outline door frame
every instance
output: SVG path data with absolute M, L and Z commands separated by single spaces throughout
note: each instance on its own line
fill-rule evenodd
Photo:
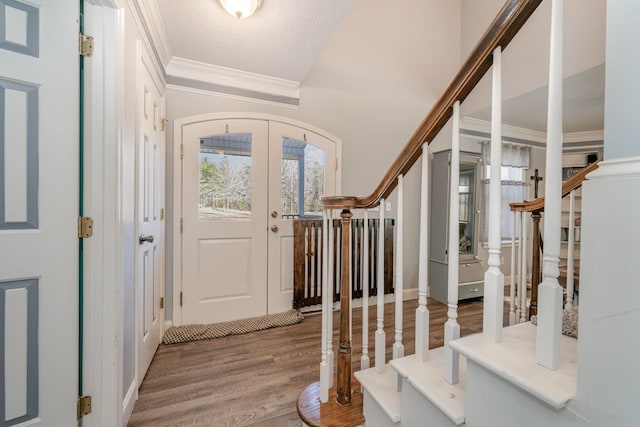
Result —
M 180 229 L 180 224 L 182 205 L 182 167 L 181 150 L 183 127 L 192 124 L 205 121 L 235 119 L 260 120 L 279 122 L 304 129 L 318 134 L 330 140 L 336 144 L 336 195 L 341 195 L 342 189 L 342 143 L 341 139 L 321 129 L 306 123 L 286 117 L 268 114 L 248 112 L 229 112 L 225 113 L 207 113 L 173 120 L 173 170 L 167 172 L 173 176 L 172 188 L 166 190 L 173 195 L 172 214 L 167 218 L 172 223 L 165 226 L 172 231 L 172 236 L 166 236 L 165 244 L 166 256 L 172 258 L 167 264 L 172 266 L 172 319 L 169 323 L 176 326 L 182 325 L 182 313 L 179 303 L 182 286 L 182 235 Z M 167 199 L 167 204 L 171 203 Z

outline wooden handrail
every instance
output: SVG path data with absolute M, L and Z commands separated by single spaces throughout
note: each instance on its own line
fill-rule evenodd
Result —
M 580 187 L 588 174 L 598 168 L 598 164 L 600 159 L 584 168 L 578 173 L 563 183 L 562 188 L 562 197 L 566 196 L 572 191 Z M 539 198 L 531 201 L 516 202 L 510 203 L 510 207 L 511 211 L 522 212 L 530 212 L 542 210 L 544 209 L 544 197 Z
M 439 99 L 434 105 L 406 144 L 373 193 L 367 197 L 345 196 L 326 196 L 321 198 L 321 202 L 324 208 L 335 209 L 371 208 L 377 206 L 381 199 L 388 197 L 396 187 L 398 176 L 406 174 L 422 154 L 422 146 L 425 142 L 430 143 L 437 135 L 451 117 L 453 103 L 458 100 L 462 103 L 492 65 L 492 52 L 499 46 L 504 49 L 518 32 L 533 13 L 542 0 L 508 0 L 504 6 L 460 68 Z

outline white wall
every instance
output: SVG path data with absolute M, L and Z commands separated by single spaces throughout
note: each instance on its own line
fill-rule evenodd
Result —
M 301 87 L 300 106 L 296 108 L 262 103 L 170 87 L 167 94 L 167 116 L 170 121 L 197 114 L 213 112 L 259 112 L 283 116 L 302 121 L 336 135 L 343 143 L 342 169 L 343 173 L 343 194 L 365 196 L 372 192 L 401 149 L 440 94 L 459 65 L 460 27 L 460 1 L 424 0 L 411 0 L 398 7 L 394 4 L 380 0 L 354 2 L 338 29 L 317 60 Z M 418 219 L 420 165 L 405 180 L 406 202 L 405 287 L 417 287 Z M 168 153 L 172 152 L 172 127 L 168 131 Z M 168 186 L 173 182 L 173 168 L 167 174 Z M 172 284 L 168 282 L 165 294 L 169 297 L 172 291 Z M 168 259 L 175 255 L 169 244 Z M 167 208 L 174 203 L 168 194 Z M 167 270 L 167 278 L 172 278 L 172 272 Z M 167 162 L 170 166 L 174 159 L 168 158 Z M 171 313 L 171 300 L 167 312 Z M 168 219 L 174 214 L 168 211 Z
M 508 99 L 547 85 L 548 80 L 551 2 L 544 0 L 529 20 L 505 50 L 502 59 L 503 99 Z M 605 0 L 564 0 L 564 73 L 565 77 L 584 71 L 604 62 L 605 18 Z M 462 0 L 462 22 L 461 55 L 464 60 L 505 2 L 504 0 Z M 464 116 L 484 108 L 490 104 L 490 87 L 491 79 L 489 74 L 489 78 L 485 77 L 463 105 L 462 111 Z

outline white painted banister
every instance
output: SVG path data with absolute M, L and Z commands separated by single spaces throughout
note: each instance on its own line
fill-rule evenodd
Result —
M 378 249 L 377 264 L 377 327 L 375 335 L 375 367 L 378 373 L 384 373 L 385 369 L 385 355 L 386 335 L 384 329 L 384 219 L 385 199 L 381 199 L 379 207 Z
M 427 307 L 427 296 L 428 266 L 429 262 L 428 249 L 428 239 L 429 217 L 428 213 L 429 189 L 429 158 L 428 143 L 422 145 L 422 166 L 421 189 L 420 224 L 419 259 L 418 304 L 416 311 L 415 342 L 415 357 L 421 362 L 428 360 L 429 344 L 429 311 Z
M 524 212 L 522 212 L 521 217 L 521 264 L 519 293 L 520 303 L 520 322 L 522 323 L 527 321 L 527 279 L 526 281 L 527 273 L 527 241 L 528 223 L 527 219 L 529 216 Z
M 321 348 L 320 379 L 320 401 L 324 403 L 328 402 L 329 394 L 329 379 L 330 373 L 327 359 L 328 337 L 329 332 L 328 327 L 328 316 L 331 311 L 329 307 L 328 264 L 329 266 L 328 251 L 328 237 L 329 221 L 327 215 L 327 211 L 323 209 L 322 250 L 322 315 Z
M 525 246 L 525 242 L 523 233 L 526 228 L 525 217 L 525 213 L 521 211 L 518 215 L 520 220 L 520 225 L 519 238 L 520 244 L 518 250 L 517 260 L 518 266 L 518 273 L 517 292 L 515 304 L 516 305 L 515 316 L 515 322 L 519 323 L 522 315 L 521 311 L 522 309 L 521 297 L 524 291 L 526 295 L 526 282 L 525 278 L 526 272 L 526 261 L 524 253 Z
M 395 275 L 395 341 L 393 345 L 392 354 L 394 360 L 404 356 L 403 333 L 403 270 L 404 266 L 403 257 L 403 239 L 404 241 L 403 222 L 404 203 L 403 192 L 403 175 L 398 175 L 398 183 L 396 234 Z M 401 387 L 402 377 L 394 369 L 396 391 L 400 391 Z
M 335 285 L 333 281 L 334 275 L 334 265 L 333 261 L 334 255 L 334 242 L 335 236 L 333 224 L 333 211 L 329 209 L 328 214 L 328 246 L 329 248 L 327 253 L 328 255 L 328 291 L 327 295 L 328 301 L 327 328 L 328 332 L 327 343 L 327 359 L 329 374 L 329 388 L 333 387 L 334 383 L 334 366 L 333 337 L 333 298 Z
M 515 324 L 516 322 L 515 302 L 516 296 L 516 277 L 517 273 L 516 266 L 516 222 L 518 215 L 516 211 L 512 211 L 512 229 L 511 252 L 510 275 L 510 299 L 509 322 L 510 326 Z
M 370 368 L 370 359 L 368 353 L 368 340 L 369 324 L 368 320 L 369 306 L 369 252 L 369 229 L 368 211 L 364 209 L 363 240 L 364 240 L 362 254 L 362 286 L 363 290 L 362 303 L 362 344 L 361 367 L 362 370 Z
M 457 321 L 458 293 L 459 245 L 459 164 L 460 160 L 459 151 L 460 119 L 460 102 L 456 101 L 453 105 L 452 128 L 452 145 L 450 165 L 450 198 L 449 202 L 448 259 L 448 319 L 444 326 L 444 372 L 445 380 L 451 384 L 457 384 L 459 372 L 459 354 L 449 346 L 450 341 L 460 338 L 460 327 Z
M 491 124 L 490 169 L 489 210 L 488 249 L 488 268 L 485 273 L 484 282 L 483 338 L 487 343 L 499 343 L 502 339 L 503 316 L 504 306 L 504 276 L 500 269 L 501 259 L 501 221 L 502 203 L 501 174 L 502 154 L 501 87 L 501 48 L 497 47 L 493 52 L 492 110 Z
M 536 363 L 549 369 L 557 369 L 560 364 L 560 349 L 562 314 L 562 289 L 558 283 L 560 246 L 562 182 L 562 116 L 563 42 L 562 34 L 563 30 L 562 16 L 563 0 L 552 0 L 549 82 L 546 157 L 545 213 L 544 228 L 543 277 L 538 290 L 538 324 L 536 350 Z
M 575 190 L 570 192 L 569 201 L 569 222 L 568 226 L 567 259 L 566 288 L 566 309 L 570 309 L 573 307 L 574 279 L 574 259 L 575 253 L 574 249 L 575 241 L 575 229 L 574 225 L 575 219 Z

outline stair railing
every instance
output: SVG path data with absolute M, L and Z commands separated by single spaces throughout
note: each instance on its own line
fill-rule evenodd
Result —
M 342 295 L 346 295 L 349 289 L 350 265 L 349 250 L 352 210 L 378 208 L 380 221 L 385 217 L 385 202 L 397 188 L 398 194 L 396 261 L 402 263 L 403 233 L 403 178 L 422 155 L 423 167 L 421 201 L 419 272 L 419 301 L 416 313 L 416 357 L 423 361 L 428 359 L 428 310 L 426 304 L 428 271 L 427 241 L 428 218 L 427 213 L 428 183 L 428 145 L 454 115 L 454 128 L 459 125 L 459 106 L 491 67 L 494 73 L 492 138 L 493 154 L 499 159 L 501 146 L 500 135 L 500 60 L 502 52 L 539 5 L 542 0 L 508 0 L 433 107 L 410 138 L 373 193 L 365 197 L 349 196 L 328 196 L 322 198 L 325 219 L 338 211 L 343 224 L 341 262 L 342 267 L 341 282 Z M 349 405 L 351 401 L 351 307 L 349 298 L 342 298 L 341 303 L 340 337 L 338 347 L 337 380 L 337 402 L 342 405 Z M 484 316 L 484 328 L 487 339 L 494 342 L 500 340 L 502 324 L 503 291 L 499 288 L 505 279 L 500 271 L 500 247 L 498 234 L 498 245 L 490 245 L 490 270 L 487 274 L 492 284 L 488 292 L 491 298 Z M 393 358 L 400 357 L 405 353 L 402 341 L 402 265 L 395 267 L 396 309 L 396 319 L 394 330 Z M 378 292 L 375 340 L 375 368 L 382 374 L 385 370 L 384 296 Z M 449 283 L 449 305 L 447 325 L 445 331 L 447 343 L 460 336 L 457 321 L 457 269 Z M 326 359 L 330 349 L 322 342 L 323 360 L 321 364 L 320 401 L 327 402 L 333 374 Z M 457 381 L 458 355 L 451 350 L 445 375 L 453 384 Z M 452 254 L 457 253 L 458 227 L 452 227 L 450 239 L 454 244 L 455 249 L 448 252 Z M 384 252 L 384 242 L 382 238 L 378 242 L 379 259 Z M 323 319 L 327 319 L 329 308 L 327 303 L 323 307 Z M 458 189 L 452 186 L 453 192 L 451 206 L 458 206 L 453 200 Z M 332 335 L 329 329 L 323 336 L 323 340 Z M 368 357 L 363 357 L 362 367 L 368 363 Z M 491 204 L 500 203 L 500 196 Z M 383 273 L 378 269 L 377 273 L 380 278 Z M 458 132 L 454 132 L 454 138 L 458 138 Z M 329 323 L 324 320 L 323 327 Z M 400 383 L 396 376 L 396 385 Z
M 528 321 L 532 315 L 538 315 L 538 287 L 542 280 L 542 265 L 540 256 L 543 251 L 539 227 L 540 222 L 545 209 L 545 198 L 541 197 L 531 201 L 515 202 L 510 204 L 514 228 L 517 220 L 521 225 L 519 240 L 516 241 L 514 231 L 510 249 L 512 254 L 510 292 L 511 300 L 509 321 L 510 325 L 520 322 Z M 581 187 L 588 174 L 598 168 L 599 160 L 587 166 L 562 184 L 561 195 L 568 207 L 565 214 L 567 218 L 566 225 L 562 227 L 561 240 L 567 243 L 566 264 L 566 281 L 564 293 L 565 301 L 565 308 L 571 308 L 574 303 L 575 247 L 575 237 L 580 235 L 576 230 L 576 205 L 575 201 L 576 193 Z M 530 280 L 525 279 L 529 261 L 526 255 L 527 243 L 527 231 L 531 227 L 533 235 L 531 249 L 531 271 Z M 528 280 L 531 287 L 530 305 L 527 311 L 527 284 Z M 514 255 L 520 253 L 520 258 Z M 520 260 L 516 266 L 516 259 Z M 530 214 L 528 218 L 526 213 Z

